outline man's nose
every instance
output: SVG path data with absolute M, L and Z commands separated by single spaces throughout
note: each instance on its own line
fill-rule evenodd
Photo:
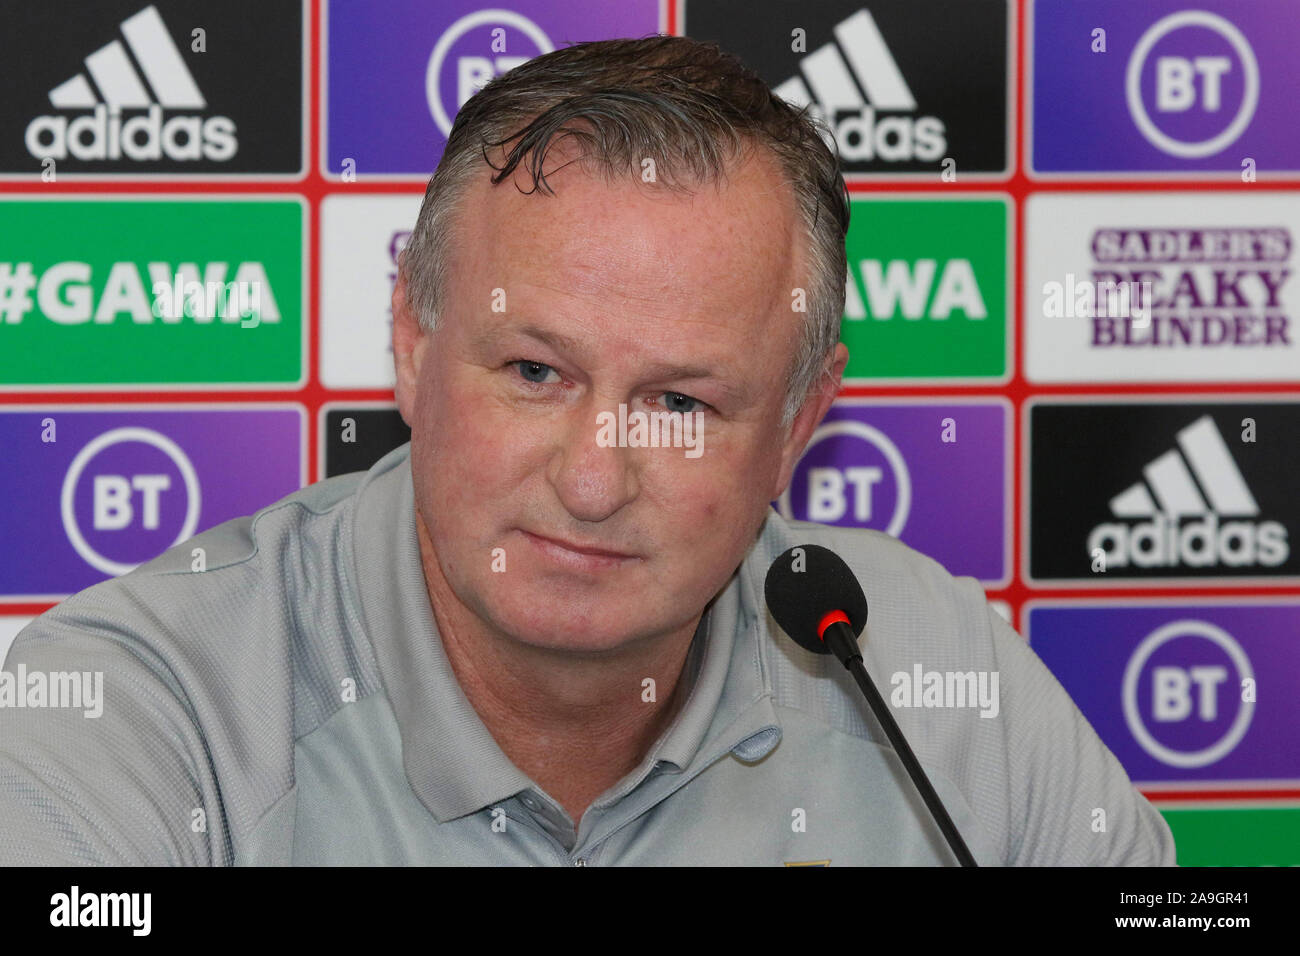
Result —
M 566 425 L 550 465 L 548 477 L 563 505 L 572 516 L 579 520 L 596 522 L 607 518 L 636 497 L 639 489 L 633 450 L 616 444 L 606 447 L 597 438 L 600 431 L 596 410 L 585 402 L 582 410 L 575 410 L 573 417 Z M 617 408 L 608 410 L 614 415 L 618 415 Z

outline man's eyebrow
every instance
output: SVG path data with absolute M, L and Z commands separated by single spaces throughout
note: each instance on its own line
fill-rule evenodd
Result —
M 709 367 L 700 365 L 680 365 L 668 363 L 656 363 L 648 365 L 645 369 L 646 377 L 657 380 L 696 379 L 717 379 L 722 385 L 720 371 Z
M 730 401 L 747 401 L 751 398 L 748 380 L 734 381 L 728 377 L 725 370 L 702 365 L 681 365 L 670 363 L 654 363 L 644 369 L 647 380 L 657 381 L 704 380 L 719 391 Z
M 583 349 L 580 340 L 560 333 L 529 324 L 512 326 L 491 325 L 483 328 L 477 337 L 480 343 L 491 343 L 508 336 L 521 335 L 535 340 L 559 351 L 570 353 L 581 353 Z

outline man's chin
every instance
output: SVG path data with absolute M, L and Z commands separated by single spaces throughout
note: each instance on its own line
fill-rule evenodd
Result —
M 570 652 L 612 652 L 656 632 L 656 623 L 638 608 L 628 602 L 626 592 L 602 596 L 601 600 L 562 600 L 552 588 L 522 588 L 492 606 L 491 621 L 499 632 L 520 643 L 539 649 Z
M 625 621 L 620 626 L 604 627 L 560 621 L 530 622 L 519 626 L 510 626 L 508 622 L 504 622 L 503 632 L 519 643 L 540 650 L 568 653 L 598 653 L 602 654 L 615 652 L 637 641 L 643 634 L 639 631 L 630 631 Z

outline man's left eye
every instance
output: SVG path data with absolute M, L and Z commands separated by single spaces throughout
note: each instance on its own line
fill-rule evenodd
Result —
M 519 360 L 511 364 L 516 366 L 521 376 L 527 381 L 534 384 L 545 384 L 549 374 L 557 374 L 553 368 L 542 363 L 526 360 Z
M 696 406 L 701 405 L 700 401 L 684 394 L 672 392 L 663 392 L 665 410 L 669 412 L 676 412 L 685 414 L 697 410 Z

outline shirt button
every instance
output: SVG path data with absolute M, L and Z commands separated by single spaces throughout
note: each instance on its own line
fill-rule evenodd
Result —
M 587 861 L 583 858 L 578 858 L 573 861 L 573 866 L 578 866 L 583 867 L 587 866 Z
M 522 801 L 527 808 L 534 811 L 538 810 L 540 805 L 539 802 L 530 796 L 526 795 L 522 797 Z

